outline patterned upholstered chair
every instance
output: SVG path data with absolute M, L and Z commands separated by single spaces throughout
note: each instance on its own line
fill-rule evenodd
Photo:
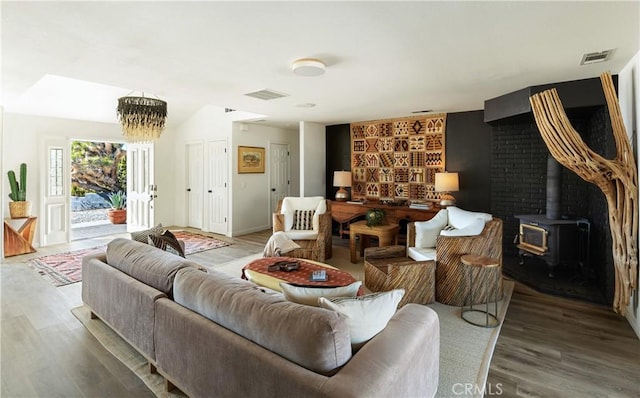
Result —
M 278 207 L 273 214 L 273 233 L 283 231 L 288 237 L 301 247 L 289 252 L 285 256 L 323 262 L 332 256 L 332 221 L 329 203 L 325 198 L 318 196 L 316 197 L 286 197 L 278 203 Z
M 409 257 L 424 261 L 430 259 L 436 261 L 436 300 L 447 305 L 463 305 L 469 288 L 462 272 L 460 257 L 465 254 L 474 254 L 486 256 L 497 259 L 500 263 L 494 272 L 502 272 L 502 248 L 502 220 L 491 216 L 485 213 L 476 213 L 482 221 L 472 220 L 466 225 L 461 225 L 457 228 L 450 223 L 459 224 L 461 219 L 451 218 L 452 214 L 450 210 L 446 220 L 442 220 L 442 214 L 448 213 L 439 213 L 433 218 L 434 222 L 408 223 L 407 238 L 407 250 Z M 453 215 L 473 216 L 472 212 L 468 212 L 453 207 Z M 502 284 L 500 280 L 498 297 L 502 297 Z M 482 302 L 487 296 L 478 296 L 475 301 Z M 416 224 L 423 230 L 416 231 Z M 495 294 L 491 290 L 485 294 Z M 435 232 L 435 236 L 426 236 Z M 439 226 L 444 221 L 445 225 Z

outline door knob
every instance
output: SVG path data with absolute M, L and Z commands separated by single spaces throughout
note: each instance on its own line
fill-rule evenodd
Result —
M 208 190 L 208 193 L 212 193 L 212 190 Z
M 271 191 L 274 192 L 277 190 L 274 188 L 272 188 Z
M 189 188 L 187 188 L 187 192 L 191 192 L 191 189 Z

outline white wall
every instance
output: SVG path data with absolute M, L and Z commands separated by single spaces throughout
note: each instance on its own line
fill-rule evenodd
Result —
M 619 73 L 619 88 L 618 93 L 621 112 L 627 132 L 636 148 L 636 164 L 640 158 L 640 151 L 638 151 L 638 125 L 640 122 L 640 53 L 637 53 L 632 59 Z M 639 290 L 637 287 L 632 293 L 631 302 L 627 308 L 626 315 L 629 322 L 640 339 L 640 305 Z M 640 274 L 639 272 L 638 286 L 640 288 Z M 640 235 L 639 237 L 638 247 L 640 247 Z
M 270 228 L 271 212 L 269 205 L 269 162 L 268 149 L 270 143 L 289 144 L 291 156 L 291 182 L 290 191 L 292 195 L 299 195 L 299 140 L 298 131 L 249 123 L 240 123 L 239 121 L 255 118 L 254 114 L 238 111 L 225 113 L 223 108 L 206 105 L 176 129 L 174 155 L 176 162 L 174 193 L 175 225 L 184 226 L 187 220 L 186 209 L 186 170 L 185 147 L 188 143 L 204 143 L 211 140 L 227 139 L 229 162 L 228 166 L 229 174 L 229 219 L 227 236 L 235 236 Z M 264 174 L 237 174 L 237 149 L 239 145 L 248 146 L 264 147 L 267 155 Z
M 27 199 L 32 202 L 32 213 L 42 221 L 40 213 L 42 193 L 40 192 L 41 186 L 43 164 L 41 144 L 44 138 L 55 138 L 71 140 L 81 140 L 123 142 L 120 126 L 114 123 L 106 123 L 85 121 L 9 113 L 4 113 L 2 124 L 2 185 L 4 193 L 9 189 L 8 180 L 5 176 L 8 170 L 18 170 L 21 163 L 26 163 L 28 167 L 27 190 Z M 172 157 L 163 158 L 168 148 L 173 147 L 164 137 L 166 131 L 156 145 L 156 168 L 155 173 L 159 187 L 167 186 L 174 178 L 171 172 L 174 166 Z M 171 202 L 157 201 L 156 206 L 156 222 L 171 223 L 171 209 L 166 206 Z M 0 200 L 4 217 L 8 217 L 8 198 L 4 194 Z M 40 221 L 34 239 L 37 246 L 39 242 L 40 230 Z M 163 193 L 161 187 L 159 195 Z
M 320 124 L 307 122 L 300 122 L 300 142 L 301 164 L 301 177 L 300 188 L 301 196 L 307 197 L 312 196 L 326 196 L 326 143 L 325 139 L 326 133 L 325 126 Z
M 271 225 L 270 191 L 269 156 L 268 150 L 271 143 L 289 144 L 290 150 L 290 164 L 291 176 L 290 194 L 298 197 L 300 190 L 299 182 L 300 177 L 299 134 L 297 130 L 291 130 L 254 124 L 245 124 L 246 131 L 242 131 L 242 123 L 233 123 L 232 153 L 232 207 L 231 211 L 233 236 L 269 229 Z M 237 163 L 237 152 L 238 146 L 247 146 L 264 147 L 266 152 L 265 174 L 238 174 Z

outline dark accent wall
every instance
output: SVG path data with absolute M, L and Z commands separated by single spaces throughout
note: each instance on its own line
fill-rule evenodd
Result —
M 452 193 L 456 199 L 458 207 L 472 211 L 491 212 L 491 126 L 483 122 L 484 111 L 471 111 L 467 112 L 450 113 L 447 115 L 446 138 L 446 171 L 459 173 L 459 179 L 460 191 Z
M 326 198 L 333 199 L 338 188 L 333 187 L 333 171 L 351 170 L 350 159 L 350 124 L 326 126 Z
M 457 200 L 457 204 L 462 208 L 475 211 L 489 212 L 491 207 L 491 182 L 490 178 L 491 146 L 490 140 L 491 126 L 483 122 L 483 111 L 447 113 L 446 138 L 446 170 L 453 172 L 458 172 L 460 181 L 460 191 L 453 193 Z M 333 170 L 351 170 L 350 159 L 350 125 L 346 124 L 326 126 L 326 176 L 327 180 L 326 197 L 333 198 L 337 189 L 333 187 Z
M 531 115 L 504 119 L 493 124 L 493 132 L 491 138 L 492 154 L 491 177 L 491 213 L 503 220 L 503 247 L 505 256 L 515 256 L 519 253 L 513 242 L 518 233 L 519 221 L 513 216 L 519 214 L 544 214 L 546 210 L 546 165 L 549 152 Z M 608 231 L 607 207 L 603 196 L 598 188 L 582 179 L 573 172 L 562 166 L 561 197 L 561 216 L 572 218 L 587 218 L 591 223 L 591 240 L 589 277 L 597 282 L 600 290 L 608 296 L 613 286 L 610 280 L 610 272 L 612 268 L 611 241 Z M 583 109 L 568 114 L 569 118 L 574 128 L 594 151 L 605 155 L 610 152 L 612 137 L 605 107 Z

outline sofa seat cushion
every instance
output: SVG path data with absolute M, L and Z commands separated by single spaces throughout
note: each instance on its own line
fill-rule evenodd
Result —
M 323 309 L 289 302 L 280 294 L 273 294 L 247 281 L 213 270 L 204 273 L 193 269 L 183 269 L 177 273 L 174 285 L 174 296 L 177 303 L 201 315 L 247 339 L 297 364 L 315 372 L 323 374 L 330 374 L 343 365 L 351 358 L 350 332 L 345 315 Z
M 411 258 L 416 261 L 436 261 L 436 248 L 427 248 L 409 247 L 407 250 L 407 255 Z
M 162 250 L 150 245 L 136 241 L 122 238 L 113 239 L 107 246 L 106 255 L 106 261 L 109 265 L 142 282 L 166 294 L 170 297 L 173 297 L 173 281 L 178 270 L 186 267 L 201 268 L 201 266 L 183 258 Z

